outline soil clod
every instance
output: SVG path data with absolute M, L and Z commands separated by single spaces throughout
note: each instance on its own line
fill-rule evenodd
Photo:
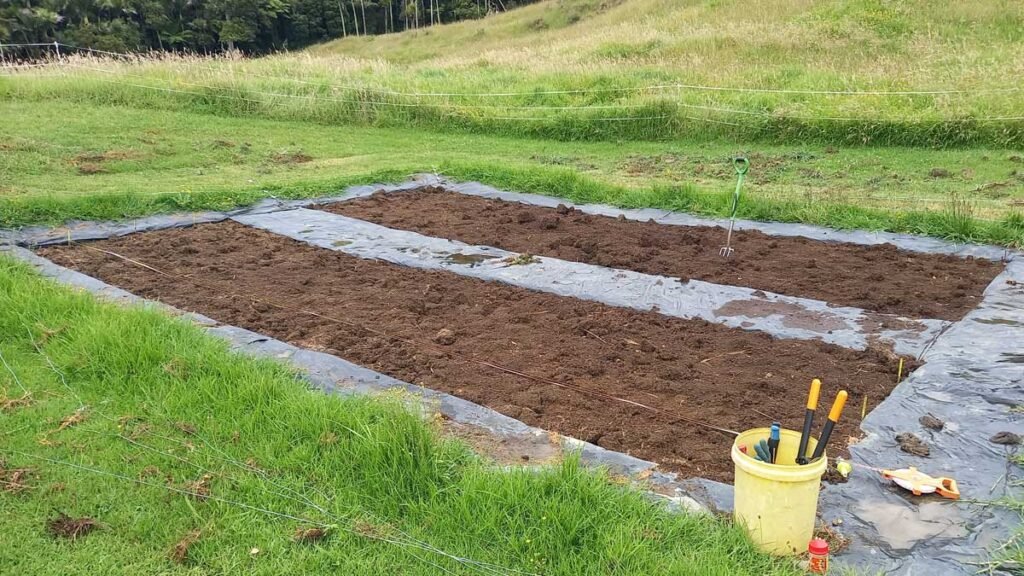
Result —
M 457 340 L 456 334 L 451 330 L 447 328 L 443 328 L 435 334 L 433 340 L 435 343 L 446 346 L 454 344 Z
M 901 433 L 896 436 L 896 440 L 901 450 L 912 455 L 924 457 L 928 457 L 930 453 L 930 447 L 918 437 L 912 433 Z
M 929 413 L 919 418 L 919 423 L 925 428 L 936 431 L 940 431 L 944 428 L 945 422 Z
M 848 482 L 849 478 L 840 473 L 834 463 L 832 463 L 831 458 L 825 473 L 822 478 L 822 481 L 831 484 L 842 484 Z
M 57 517 L 48 520 L 47 525 L 48 532 L 54 537 L 74 540 L 91 532 L 100 527 L 100 525 L 95 519 L 87 517 L 75 518 L 70 517 L 60 511 Z
M 1002 431 L 997 433 L 990 438 L 990 442 L 1002 445 L 1018 445 L 1022 443 L 1022 438 L 1020 435 L 1007 431 Z

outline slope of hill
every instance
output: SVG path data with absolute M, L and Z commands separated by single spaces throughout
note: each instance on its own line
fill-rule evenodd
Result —
M 105 103 L 135 101 L 167 108 L 204 108 L 222 112 L 334 123 L 343 122 L 578 140 L 717 138 L 748 142 L 916 145 L 934 147 L 982 145 L 1024 147 L 1024 90 L 1017 79 L 1024 75 L 1024 4 L 1005 0 L 971 5 L 946 0 L 813 2 L 806 0 L 771 0 L 753 5 L 735 0 L 668 2 L 661 0 L 550 0 L 488 18 L 388 35 L 339 40 L 302 52 L 249 61 L 184 58 L 121 62 L 69 59 L 73 72 L 16 85 L 0 81 L 0 96 L 88 99 Z

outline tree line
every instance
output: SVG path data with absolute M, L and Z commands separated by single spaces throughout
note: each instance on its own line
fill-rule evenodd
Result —
M 0 0 L 0 44 L 64 43 L 116 52 L 135 52 L 153 50 L 207 53 L 234 50 L 257 54 L 296 48 L 339 37 L 389 33 L 466 19 L 482 18 L 488 14 L 528 3 L 536 0 L 98 0 Z M 7 58 L 37 54 L 39 49 L 19 49 L 9 46 L 3 49 Z

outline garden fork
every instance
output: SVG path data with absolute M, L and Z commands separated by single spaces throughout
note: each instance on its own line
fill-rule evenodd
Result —
M 735 157 L 733 162 L 737 175 L 737 182 L 732 201 L 730 220 L 727 236 L 726 245 L 720 248 L 720 255 L 727 258 L 731 256 L 734 250 L 731 246 L 731 237 L 733 232 L 736 214 L 740 197 L 741 186 L 749 167 L 749 161 L 744 157 Z

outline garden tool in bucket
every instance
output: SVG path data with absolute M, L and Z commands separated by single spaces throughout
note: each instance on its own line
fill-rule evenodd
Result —
M 733 162 L 737 175 L 737 184 L 733 196 L 730 214 L 730 221 L 727 236 L 726 245 L 720 248 L 720 255 L 727 258 L 735 251 L 731 246 L 731 238 L 734 228 L 735 218 L 738 208 L 742 184 L 749 167 L 749 161 L 744 157 L 735 157 Z
M 821 479 L 827 468 L 827 459 L 822 457 L 806 465 L 797 464 L 796 460 L 801 439 L 801 432 L 781 428 L 775 463 L 759 460 L 753 456 L 754 452 L 750 447 L 758 444 L 760 440 L 770 438 L 770 428 L 758 428 L 743 432 L 736 439 L 731 451 L 731 456 L 735 466 L 734 495 L 734 514 L 737 521 L 746 527 L 752 539 L 762 550 L 779 555 L 791 555 L 803 552 L 814 533 L 817 505 Z M 817 440 L 809 438 L 806 448 L 812 451 L 817 447 Z

